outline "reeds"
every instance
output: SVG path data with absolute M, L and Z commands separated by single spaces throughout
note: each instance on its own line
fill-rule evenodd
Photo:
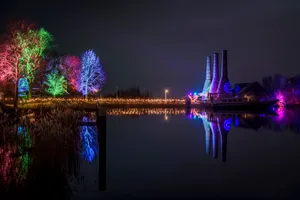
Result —
M 31 197 L 41 193 L 39 191 L 55 199 L 65 199 L 70 196 L 71 190 L 68 179 L 77 177 L 79 157 L 80 145 L 79 124 L 84 116 L 88 114 L 81 111 L 75 111 L 66 107 L 61 106 L 44 112 L 42 109 L 35 113 L 27 111 L 20 116 L 16 115 L 4 115 L 0 117 L 0 153 L 0 166 L 6 166 L 6 168 L 0 168 L 0 182 L 6 180 L 5 184 L 0 185 L 0 191 L 3 191 L 27 195 Z

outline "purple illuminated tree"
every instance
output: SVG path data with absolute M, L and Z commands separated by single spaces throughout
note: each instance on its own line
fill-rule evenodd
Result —
M 87 98 L 88 94 L 91 93 L 98 92 L 99 90 L 103 85 L 106 79 L 106 76 L 103 67 L 100 63 L 99 57 L 97 57 L 93 50 L 88 50 L 82 55 L 81 60 L 81 68 L 79 84 L 79 91 Z

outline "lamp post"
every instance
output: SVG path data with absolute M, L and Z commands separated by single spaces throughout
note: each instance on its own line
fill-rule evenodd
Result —
M 165 89 L 165 102 L 167 98 L 167 93 L 170 91 L 167 89 Z

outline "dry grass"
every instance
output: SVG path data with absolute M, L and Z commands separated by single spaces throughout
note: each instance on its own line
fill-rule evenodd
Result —
M 5 185 L 0 184 L 0 192 L 5 190 L 14 193 L 24 194 L 23 192 L 30 193 L 30 198 L 38 190 L 55 199 L 68 196 L 65 191 L 70 191 L 70 187 L 68 181 L 70 177 L 75 178 L 78 171 L 79 153 L 80 146 L 79 135 L 79 124 L 83 117 L 86 113 L 79 111 L 75 111 L 66 107 L 61 107 L 52 109 L 46 112 L 41 109 L 37 113 L 29 112 L 23 113 L 21 118 L 9 115 L 4 115 L 0 117 L 0 129 L 1 133 L 0 144 L 0 165 L 3 169 L 0 170 L 0 182 L 4 183 L 5 178 Z M 24 132 L 20 134 L 20 127 L 24 127 Z M 20 182 L 20 172 L 24 173 Z M 23 170 L 24 165 L 27 165 L 25 171 Z M 9 163 L 8 160 L 14 160 Z M 25 161 L 25 155 L 27 156 Z

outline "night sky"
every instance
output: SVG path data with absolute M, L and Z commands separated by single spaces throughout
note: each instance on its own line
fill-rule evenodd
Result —
M 229 78 L 232 83 L 243 82 L 260 81 L 262 76 L 280 73 L 287 76 L 291 76 L 299 72 L 300 18 L 300 0 L 217 0 L 211 1 L 193 0 L 131 0 L 83 1 L 79 2 L 73 1 L 18 1 L 10 0 L 5 3 L 1 0 L 0 7 L 1 33 L 3 33 L 5 25 L 10 19 L 26 19 L 43 27 L 53 35 L 59 52 L 80 56 L 87 49 L 94 49 L 104 66 L 108 76 L 104 91 L 109 92 L 114 92 L 117 84 L 121 89 L 136 85 L 143 89 L 149 89 L 156 96 L 163 96 L 163 92 L 166 87 L 170 89 L 170 95 L 180 97 L 191 91 L 202 89 L 205 76 L 205 57 L 223 49 L 228 49 L 228 66 Z

